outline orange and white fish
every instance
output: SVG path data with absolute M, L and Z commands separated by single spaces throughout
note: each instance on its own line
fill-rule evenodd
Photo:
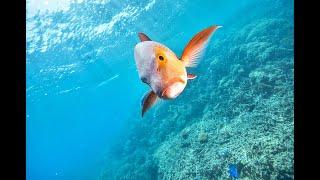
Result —
M 150 86 L 151 90 L 142 98 L 142 116 L 159 98 L 164 99 L 173 99 L 180 95 L 186 86 L 187 80 L 196 78 L 196 75 L 191 74 L 187 74 L 186 67 L 192 67 L 196 66 L 204 51 L 212 34 L 222 26 L 212 26 L 206 29 L 205 29 L 198 33 L 189 41 L 184 50 L 180 59 L 168 48 L 164 45 L 151 40 L 148 36 L 142 33 L 138 33 L 139 38 L 141 41 L 134 47 L 134 56 L 139 76 L 142 81 Z

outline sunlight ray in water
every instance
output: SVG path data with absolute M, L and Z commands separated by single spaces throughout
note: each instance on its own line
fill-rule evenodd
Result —
M 115 79 L 119 77 L 118 73 L 117 75 L 113 76 L 110 78 L 98 84 L 98 87 L 106 85 L 106 84 Z

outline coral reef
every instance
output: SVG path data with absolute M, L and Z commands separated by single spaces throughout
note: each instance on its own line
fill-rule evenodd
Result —
M 293 20 L 287 17 L 291 12 L 282 12 L 275 16 L 268 18 L 261 18 L 245 25 L 241 30 L 237 29 L 237 33 L 230 35 L 233 30 L 224 34 L 210 46 L 207 54 L 214 56 L 205 59 L 200 65 L 198 70 L 200 74 L 176 100 L 158 104 L 147 116 L 145 121 L 135 121 L 128 125 L 128 133 L 119 144 L 115 146 L 108 160 L 109 164 L 102 173 L 101 179 L 226 179 L 230 179 L 228 168 L 230 164 L 236 164 L 241 179 L 293 179 L 293 167 L 294 163 L 293 148 L 294 131 L 293 112 Z
M 202 131 L 199 135 L 198 139 L 200 143 L 206 143 L 208 141 L 208 137 L 207 133 L 203 132 Z

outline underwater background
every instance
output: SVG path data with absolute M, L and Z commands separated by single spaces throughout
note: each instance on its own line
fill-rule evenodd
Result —
M 27 114 L 26 125 L 26 133 L 27 180 L 74 179 L 80 180 L 95 179 L 194 179 L 198 180 L 213 179 L 294 179 L 294 114 L 294 87 L 294 43 L 293 0 L 248 0 L 244 1 L 230 0 L 181 0 L 177 1 L 163 0 L 102 0 L 98 1 L 82 0 L 75 1 L 59 0 L 27 0 L 26 39 Z M 215 32 L 210 41 L 205 54 L 198 66 L 186 70 L 197 75 L 196 79 L 188 81 L 188 85 L 182 94 L 172 101 L 160 101 L 141 118 L 141 98 L 150 88 L 139 80 L 133 56 L 133 48 L 139 41 L 137 33 L 142 31 L 154 40 L 164 44 L 180 56 L 187 42 L 198 32 L 211 25 L 219 25 L 224 26 Z

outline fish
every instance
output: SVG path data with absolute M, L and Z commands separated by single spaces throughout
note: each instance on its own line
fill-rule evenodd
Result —
M 239 175 L 238 170 L 236 165 L 232 164 L 230 165 L 229 166 L 229 174 L 231 177 L 232 178 L 238 179 L 239 177 Z
M 152 107 L 159 99 L 168 100 L 174 99 L 181 94 L 187 85 L 187 81 L 195 79 L 198 75 L 187 73 L 186 68 L 197 66 L 204 53 L 210 39 L 215 31 L 222 26 L 213 25 L 213 26 L 208 27 L 194 35 L 184 48 L 181 56 L 179 57 L 165 45 L 150 39 L 146 34 L 139 32 L 138 36 L 140 40 L 134 47 L 134 58 L 140 80 L 151 88 L 144 96 L 141 101 L 142 110 L 141 111 L 141 116 L 143 117 L 146 111 Z

